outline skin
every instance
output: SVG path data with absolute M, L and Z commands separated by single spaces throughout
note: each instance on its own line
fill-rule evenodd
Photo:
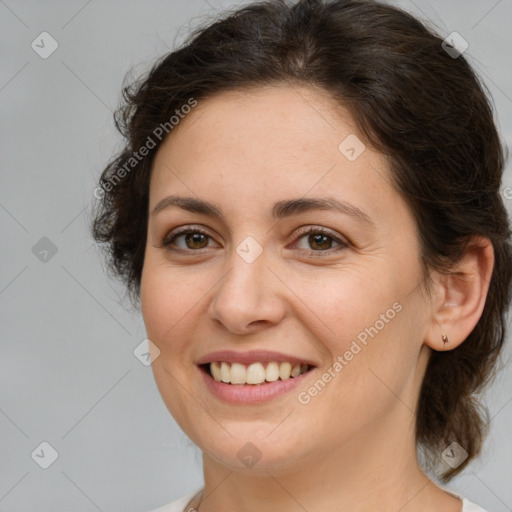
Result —
M 414 442 L 415 410 L 420 387 L 431 350 L 443 350 L 442 331 L 449 335 L 447 350 L 454 348 L 468 336 L 482 313 L 493 264 L 493 247 L 486 239 L 475 240 L 458 264 L 458 277 L 432 273 L 431 294 L 426 293 L 420 255 L 417 228 L 410 209 L 389 181 L 389 167 L 385 158 L 368 146 L 356 160 L 350 162 L 337 146 L 351 133 L 361 138 L 349 114 L 322 91 L 302 87 L 276 86 L 247 91 L 229 91 L 199 102 L 159 148 L 151 175 L 149 213 L 167 195 L 193 196 L 217 204 L 226 220 L 171 207 L 150 215 L 141 286 L 141 306 L 148 337 L 160 351 L 152 365 L 155 379 L 165 404 L 182 429 L 203 452 L 205 494 L 199 512 L 230 510 L 371 512 L 376 511 L 461 511 L 461 502 L 432 483 L 418 467 Z M 195 361 L 210 351 L 225 350 L 271 349 L 310 359 L 318 366 L 298 389 L 260 405 L 230 405 L 215 398 L 206 387 Z M 374 325 L 397 302 L 403 307 L 308 404 L 300 404 L 296 395 L 306 390 L 344 354 L 364 329 Z M 355 205 L 372 219 L 373 226 L 338 211 L 313 210 L 276 221 L 269 215 L 274 202 L 304 197 L 333 198 Z M 198 226 L 209 236 L 187 242 L 184 234 L 167 247 L 162 244 L 177 227 Z M 264 250 L 254 262 L 248 264 L 235 250 L 250 235 Z M 262 453 L 259 461 L 248 469 L 236 454 L 249 441 Z M 323 243 L 296 233 L 299 226 L 324 227 L 334 236 Z M 341 251 L 336 238 L 348 244 Z

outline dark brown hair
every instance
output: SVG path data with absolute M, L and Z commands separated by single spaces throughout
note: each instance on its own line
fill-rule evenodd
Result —
M 304 0 L 293 3 L 277 0 L 246 5 L 194 31 L 181 47 L 161 58 L 144 77 L 123 89 L 124 103 L 115 115 L 117 127 L 127 141 L 123 150 L 111 161 L 102 173 L 92 230 L 96 240 L 105 244 L 110 271 L 123 279 L 134 303 L 138 303 L 147 231 L 149 178 L 153 159 L 161 141 L 155 133 L 192 98 L 197 102 L 222 91 L 274 85 L 298 84 L 323 89 L 351 113 L 366 143 L 389 157 L 393 184 L 408 203 L 418 224 L 424 268 L 447 272 L 463 253 L 470 235 L 488 237 L 494 247 L 495 265 L 483 314 L 469 337 L 455 349 L 442 352 L 432 351 L 420 393 L 416 419 L 416 438 L 430 466 L 440 459 L 442 450 L 455 440 L 468 452 L 468 457 L 458 468 L 449 468 L 440 475 L 443 483 L 462 470 L 479 452 L 488 426 L 485 409 L 474 396 L 492 379 L 505 337 L 506 316 L 511 297 L 512 265 L 511 229 L 500 191 L 505 156 L 493 119 L 492 106 L 482 84 L 462 54 L 455 58 L 442 47 L 443 39 L 411 15 L 394 7 L 374 1 L 350 0 Z M 156 145 L 142 158 L 139 149 L 147 145 L 150 137 Z

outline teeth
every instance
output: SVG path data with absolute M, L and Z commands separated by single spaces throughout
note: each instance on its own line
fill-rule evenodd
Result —
M 266 380 L 270 382 L 277 381 L 280 375 L 280 368 L 278 363 L 276 362 L 269 362 L 266 369 Z
M 292 368 L 291 373 L 291 377 L 297 377 L 299 374 L 300 376 L 301 369 L 301 365 L 299 364 L 295 364 Z
M 230 375 L 230 379 L 232 384 L 245 384 L 246 380 L 247 373 L 244 365 L 237 363 L 232 363 L 231 366 Z
M 216 362 L 212 362 L 210 365 L 210 370 L 212 375 L 216 381 L 221 381 L 222 379 L 222 374 L 220 365 Z
M 280 364 L 279 373 L 281 380 L 286 380 L 290 377 L 292 368 L 291 363 L 285 362 L 284 362 Z
M 221 365 L 221 378 L 222 382 L 228 383 L 231 382 L 230 377 L 230 366 L 228 363 L 222 362 Z
M 266 377 L 266 371 L 261 363 L 253 363 L 247 368 L 246 373 L 246 382 L 249 384 L 259 384 L 265 381 Z
M 296 377 L 308 370 L 308 365 L 298 363 L 294 364 L 287 362 L 268 362 L 265 369 L 264 364 L 258 362 L 246 366 L 239 363 L 214 362 L 210 363 L 210 373 L 215 380 L 233 384 L 260 384 L 266 382 L 273 382 L 279 379 L 285 380 Z

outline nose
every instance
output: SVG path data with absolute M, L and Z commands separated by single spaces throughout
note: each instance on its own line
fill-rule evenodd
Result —
M 255 261 L 248 263 L 235 252 L 231 260 L 231 266 L 216 288 L 208 309 L 209 317 L 233 333 L 242 335 L 251 333 L 278 324 L 285 315 L 285 299 L 283 295 L 286 288 L 278 277 L 267 265 L 264 251 Z

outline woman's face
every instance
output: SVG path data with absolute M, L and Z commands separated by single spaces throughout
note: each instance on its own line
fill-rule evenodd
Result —
M 141 305 L 148 337 L 155 344 L 153 372 L 163 400 L 182 429 L 206 454 L 230 469 L 277 472 L 352 451 L 359 454 L 362 443 L 369 449 L 383 439 L 413 438 L 413 411 L 427 359 L 423 339 L 431 314 L 421 290 L 422 276 L 417 230 L 410 210 L 390 183 L 386 158 L 361 144 L 351 118 L 319 91 L 303 88 L 273 87 L 247 92 L 226 92 L 197 104 L 158 149 L 151 176 L 148 233 L 141 287 Z M 257 379 L 268 378 L 268 384 L 221 383 L 206 373 L 200 362 L 237 362 L 236 366 L 224 365 L 223 379 L 243 379 L 247 371 Z M 314 368 L 299 376 L 275 380 L 278 371 L 286 372 L 286 361 L 308 363 Z M 210 203 L 216 210 L 199 209 L 165 199 L 172 196 Z M 331 208 L 317 208 L 311 200 L 331 201 Z M 174 237 L 179 227 L 191 232 Z M 254 354 L 255 350 L 280 354 Z M 219 351 L 232 351 L 222 355 L 210 355 Z

